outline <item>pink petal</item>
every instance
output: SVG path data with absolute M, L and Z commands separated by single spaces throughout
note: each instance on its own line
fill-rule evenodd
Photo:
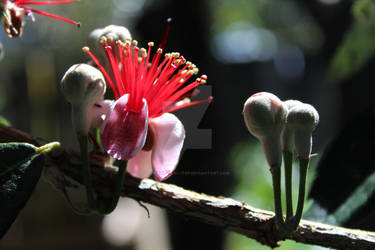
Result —
M 178 118 L 174 115 L 170 113 L 166 113 L 161 116 L 150 120 L 150 125 L 153 128 L 155 133 L 154 144 L 151 160 L 152 160 L 152 166 L 154 175 L 157 180 L 161 181 L 166 179 L 170 177 L 177 165 L 185 137 L 185 131 L 183 125 Z
M 127 166 L 127 172 L 131 174 L 133 176 L 141 179 L 146 178 L 150 176 L 152 172 L 151 161 L 151 155 L 152 151 L 147 151 L 141 150 L 137 155 L 128 161 Z
M 143 148 L 147 134 L 148 122 L 148 110 L 146 101 L 144 101 L 144 106 L 140 112 L 134 112 L 127 109 L 127 104 L 130 95 L 126 94 L 118 99 L 112 106 L 103 124 L 102 128 L 101 139 L 103 147 L 107 152 L 110 155 L 114 158 L 120 160 L 127 160 L 133 157 Z

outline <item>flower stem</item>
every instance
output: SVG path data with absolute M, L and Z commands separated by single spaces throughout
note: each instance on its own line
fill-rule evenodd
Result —
M 96 203 L 94 197 L 93 189 L 92 184 L 92 180 L 89 162 L 88 149 L 88 137 L 86 136 L 81 135 L 77 135 L 80 146 L 80 150 L 82 165 L 83 165 L 82 172 L 83 177 L 86 188 L 86 192 L 87 202 L 90 209 L 95 209 L 96 207 Z
M 271 166 L 270 170 L 272 175 L 273 189 L 274 193 L 274 205 L 275 209 L 276 223 L 281 235 L 283 234 L 285 228 L 284 227 L 284 223 L 282 211 L 281 198 L 281 187 L 280 189 L 281 183 L 281 169 L 279 166 L 275 167 Z
M 103 199 L 99 204 L 98 209 L 99 213 L 104 214 L 108 214 L 112 212 L 116 207 L 121 194 L 121 192 L 123 185 L 125 175 L 126 171 L 127 161 L 121 161 L 121 163 L 119 167 L 118 166 L 118 171 L 116 175 L 116 179 L 114 185 L 113 194 L 111 198 L 112 199 Z
M 305 191 L 306 182 L 308 166 L 309 164 L 309 159 L 299 159 L 300 170 L 299 179 L 299 188 L 298 203 L 297 207 L 296 212 L 291 228 L 293 231 L 297 228 L 302 217 L 303 207 L 304 207 Z
M 293 210 L 292 191 L 292 162 L 293 154 L 290 152 L 284 151 L 283 154 L 284 160 L 285 180 L 286 203 L 286 216 L 287 220 L 293 216 Z

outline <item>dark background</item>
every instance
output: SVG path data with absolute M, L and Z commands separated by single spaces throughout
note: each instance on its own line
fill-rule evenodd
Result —
M 66 147 L 77 147 L 69 118 L 70 110 L 59 89 L 59 81 L 70 65 L 88 60 L 81 51 L 89 31 L 114 23 L 128 27 L 133 37 L 144 47 L 148 41 L 160 42 L 168 17 L 172 17 L 173 21 L 166 48 L 167 51 L 178 51 L 199 67 L 201 73 L 208 75 L 208 85 L 212 87 L 196 98 L 206 98 L 210 91 L 215 101 L 209 106 L 196 107 L 176 112 L 183 121 L 188 122 L 194 114 L 206 110 L 205 115 L 200 118 L 199 129 L 212 129 L 212 142 L 200 149 L 187 147 L 175 174 L 167 182 L 176 184 L 185 188 L 214 195 L 234 196 L 260 208 L 273 210 L 267 181 L 253 194 L 251 189 L 245 194 L 240 190 L 247 189 L 246 178 L 256 184 L 258 180 L 251 179 L 252 170 L 246 170 L 249 176 L 242 175 L 244 166 L 237 167 L 237 156 L 244 155 L 253 161 L 265 162 L 262 153 L 254 148 L 254 155 L 242 151 L 259 146 L 246 129 L 241 113 L 244 101 L 252 94 L 262 91 L 272 92 L 282 100 L 295 99 L 314 105 L 320 114 L 320 124 L 314 135 L 314 151 L 323 155 L 316 172 L 317 159 L 313 162 L 312 172 L 317 179 L 310 195 L 331 212 L 371 173 L 374 166 L 372 156 L 374 115 L 373 80 L 374 60 L 370 58 L 360 69 L 344 79 L 340 78 L 330 71 L 331 61 L 354 21 L 351 12 L 352 1 L 337 0 L 293 1 L 262 0 L 252 1 L 244 0 L 176 1 L 168 0 L 120 1 L 83 0 L 79 3 L 43 9 L 80 21 L 83 28 L 77 29 L 72 25 L 36 15 L 35 24 L 28 18 L 22 38 L 9 40 L 2 31 L 0 36 L 5 52 L 4 58 L 0 63 L 0 111 L 15 127 L 50 140 L 60 140 Z M 21 214 L 14 227 L 0 245 L 1 249 L 139 249 L 134 241 L 120 247 L 111 246 L 101 234 L 101 218 L 76 216 L 68 207 L 61 196 L 46 183 L 41 182 L 29 203 Z M 221 229 L 185 219 L 182 215 L 167 213 L 171 249 L 261 249 L 251 240 L 240 239 L 224 233 Z M 347 226 L 371 229 L 372 219 L 370 214 L 368 221 L 362 223 L 348 222 Z M 288 249 L 301 249 L 302 245 L 288 245 Z M 195 130 L 194 124 L 187 127 L 188 135 Z M 267 198 L 265 204 L 258 201 Z

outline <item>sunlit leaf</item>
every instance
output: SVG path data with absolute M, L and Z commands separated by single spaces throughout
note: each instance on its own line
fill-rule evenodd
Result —
M 10 126 L 10 122 L 2 116 L 0 116 L 0 124 L 6 126 Z

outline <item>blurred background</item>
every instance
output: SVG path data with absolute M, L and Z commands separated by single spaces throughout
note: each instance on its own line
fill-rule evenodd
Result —
M 207 194 L 229 196 L 261 209 L 274 210 L 270 175 L 260 144 L 248 133 L 242 118 L 243 103 L 252 94 L 262 91 L 272 92 L 282 100 L 295 99 L 314 105 L 320 114 L 320 124 L 314 135 L 314 152 L 320 155 L 312 160 L 309 177 L 310 195 L 311 200 L 306 207 L 313 219 L 317 210 L 321 219 L 334 212 L 345 200 L 373 171 L 372 149 L 374 145 L 374 104 L 373 91 L 375 36 L 374 7 L 372 1 L 332 0 L 209 0 L 205 1 L 139 0 L 82 0 L 73 4 L 37 8 L 81 22 L 82 28 L 35 14 L 35 23 L 27 17 L 23 36 L 18 39 L 8 39 L 4 32 L 0 32 L 3 54 L 0 64 L 0 113 L 15 127 L 42 138 L 61 141 L 63 146 L 77 148 L 70 120 L 70 108 L 59 90 L 59 83 L 64 73 L 71 65 L 89 60 L 80 49 L 85 45 L 88 34 L 94 29 L 113 24 L 126 26 L 141 46 L 146 46 L 148 41 L 160 42 L 166 25 L 166 18 L 173 17 L 173 22 L 165 51 L 178 51 L 199 67 L 200 73 L 208 75 L 208 84 L 196 98 L 201 99 L 211 95 L 215 98 L 213 104 L 197 106 L 175 112 L 187 125 L 187 136 L 201 132 L 205 134 L 204 141 L 189 140 L 176 172 L 167 182 Z M 41 180 L 30 201 L 0 244 L 0 249 L 89 249 L 93 250 L 132 249 L 213 249 L 218 250 L 267 249 L 251 239 L 191 220 L 148 205 L 151 218 L 147 218 L 147 212 L 133 200 L 123 199 L 112 216 L 105 218 L 94 216 L 87 217 L 76 215 L 68 206 L 61 195 L 46 182 Z M 348 220 L 342 225 L 371 230 L 375 220 L 371 213 L 364 221 L 360 222 L 356 219 Z M 281 249 L 324 249 L 288 241 L 282 243 Z M 373 204 L 370 194 L 360 205 L 362 209 Z

